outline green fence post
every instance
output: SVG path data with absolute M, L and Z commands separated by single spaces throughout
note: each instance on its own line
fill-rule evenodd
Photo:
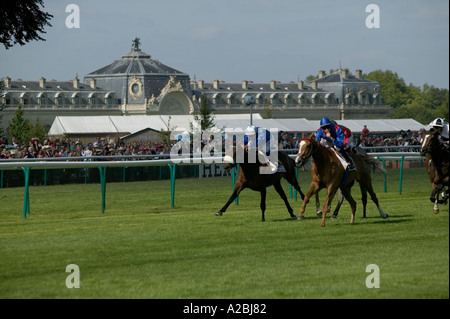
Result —
M 236 176 L 238 176 L 240 166 L 239 165 L 238 163 L 237 166 L 238 167 L 233 167 L 232 170 L 233 187 L 233 192 L 234 192 L 236 180 Z M 234 200 L 237 206 L 238 204 L 239 206 L 239 196 L 237 196 L 235 200 Z
M 173 209 L 174 205 L 175 189 L 175 181 L 176 169 L 176 165 L 175 163 L 173 164 L 168 164 L 170 173 L 171 187 L 171 206 Z
M 404 156 L 402 156 L 401 159 L 400 163 L 400 167 L 399 184 L 399 193 L 401 196 L 402 192 L 402 182 L 403 168 Z
M 25 178 L 25 183 L 24 200 L 23 213 L 23 217 L 26 218 L 26 216 L 30 214 L 29 194 L 29 177 L 30 167 L 22 167 L 23 172 L 24 170 Z
M 103 214 L 106 208 L 106 203 L 105 199 L 106 193 L 106 168 L 108 167 L 101 167 L 99 166 L 98 168 L 100 172 L 101 191 L 102 193 L 102 212 Z

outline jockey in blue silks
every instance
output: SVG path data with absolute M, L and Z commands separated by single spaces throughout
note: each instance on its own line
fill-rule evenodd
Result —
M 271 150 L 276 152 L 278 147 L 274 137 L 269 130 L 251 125 L 245 131 L 244 142 L 244 146 L 248 146 L 250 150 L 251 149 L 257 149 L 260 156 L 260 162 L 263 164 L 269 164 L 272 173 L 277 171 L 278 165 L 277 161 L 273 162 L 266 157 L 271 155 Z M 256 134 L 256 138 L 254 137 Z
M 331 143 L 337 151 L 341 154 L 348 164 L 348 170 L 356 170 L 355 166 L 353 162 L 350 158 L 346 150 L 352 147 L 351 142 L 352 139 L 347 136 L 345 136 L 344 131 L 340 126 L 334 123 L 330 120 L 325 117 L 320 120 L 320 127 L 316 133 L 316 138 L 319 142 L 323 139 Z

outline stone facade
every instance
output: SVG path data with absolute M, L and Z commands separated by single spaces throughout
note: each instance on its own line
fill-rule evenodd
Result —
M 56 116 L 85 115 L 160 115 L 193 114 L 200 106 L 203 95 L 214 114 L 250 113 L 250 106 L 245 104 L 245 97 L 252 96 L 256 102 L 251 107 L 252 112 L 276 118 L 306 118 L 312 120 L 319 119 L 325 116 L 338 120 L 347 119 L 365 119 L 390 118 L 391 109 L 382 99 L 379 83 L 363 78 L 361 70 L 356 70 L 355 75 L 350 74 L 349 69 L 340 69 L 327 76 L 321 70 L 315 80 L 308 82 L 300 80 L 296 82 L 283 83 L 273 80 L 268 83 L 255 83 L 245 80 L 240 83 L 228 83 L 216 79 L 212 82 L 191 80 L 188 74 L 179 71 L 160 62 L 141 50 L 139 38 L 132 40 L 132 50 L 120 59 L 86 75 L 82 84 L 77 76 L 73 81 L 61 82 L 42 78 L 38 81 L 13 81 L 8 77 L 4 78 L 4 87 L 0 100 L 6 107 L 3 111 L 3 127 L 7 126 L 19 103 L 24 108 L 26 117 L 33 121 L 39 118 L 42 125 L 51 125 Z

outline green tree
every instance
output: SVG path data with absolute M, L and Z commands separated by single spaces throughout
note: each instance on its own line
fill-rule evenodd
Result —
M 412 101 L 414 93 L 415 92 L 414 87 L 409 87 L 405 84 L 404 79 L 398 76 L 398 74 L 393 72 L 389 70 L 384 71 L 380 70 L 375 70 L 364 76 L 364 78 L 374 81 L 378 82 L 380 85 L 381 92 L 384 99 L 385 103 L 390 105 L 391 107 L 395 108 L 408 103 Z
M 32 40 L 37 40 L 46 41 L 38 34 L 42 33 L 46 33 L 43 27 L 52 25 L 48 22 L 54 16 L 46 12 L 42 11 L 40 7 L 44 7 L 42 0 L 21 0 L 19 1 L 0 1 L 0 43 L 3 43 L 6 49 L 8 49 L 17 43 L 23 45 Z
M 213 127 L 214 127 L 214 117 L 208 104 L 206 95 L 204 94 L 201 98 L 201 103 L 199 111 L 194 114 L 194 120 L 200 124 L 200 134 L 203 135 L 203 132 Z
M 25 113 L 22 108 L 22 104 L 19 104 L 16 111 L 14 116 L 9 123 L 9 127 L 11 135 L 17 139 L 21 139 L 19 141 L 26 142 L 32 128 L 31 122 L 23 117 Z

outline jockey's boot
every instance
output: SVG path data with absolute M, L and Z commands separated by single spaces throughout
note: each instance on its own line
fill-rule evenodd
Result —
M 339 152 L 344 158 L 347 161 L 348 165 L 347 169 L 350 171 L 355 171 L 356 169 L 355 165 L 353 161 L 345 149 L 341 149 Z
M 269 167 L 268 168 L 270 169 L 270 173 L 272 174 L 278 171 L 278 163 L 274 163 L 269 160 L 264 152 L 260 150 L 258 150 L 259 162 L 260 160 L 261 166 Z

